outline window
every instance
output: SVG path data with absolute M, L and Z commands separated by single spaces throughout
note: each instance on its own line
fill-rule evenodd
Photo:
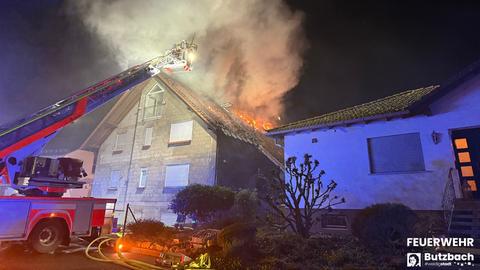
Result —
M 171 124 L 169 143 L 179 143 L 190 142 L 192 139 L 193 121 L 187 121 L 185 122 Z
M 126 145 L 127 135 L 127 133 L 120 133 L 116 135 L 116 137 L 114 147 L 114 152 L 120 152 L 124 150 Z
M 473 167 L 471 166 L 461 166 L 460 169 L 461 169 L 461 173 L 463 177 L 473 177 L 474 175 L 473 171 Z
M 144 110 L 144 119 L 152 118 L 160 116 L 162 112 L 162 108 L 164 100 L 164 90 L 157 85 L 155 85 L 147 94 L 145 97 Z
M 147 127 L 146 129 L 145 127 L 144 141 L 143 146 L 151 146 L 152 140 L 153 131 L 153 127 Z
M 467 149 L 468 147 L 468 143 L 466 138 L 462 138 L 458 139 L 455 139 L 454 141 L 456 149 Z
M 471 160 L 469 152 L 459 152 L 458 155 L 460 164 L 461 163 L 467 163 L 471 162 Z
M 121 178 L 121 171 L 119 170 L 112 170 L 111 172 L 109 184 L 109 189 L 117 189 Z
M 141 168 L 140 171 L 140 175 L 139 179 L 138 188 L 145 188 L 148 174 L 148 168 Z
M 321 224 L 323 228 L 342 229 L 347 229 L 347 218 L 345 215 L 331 214 L 325 214 L 327 215 L 322 215 L 321 222 Z
M 278 137 L 274 137 L 275 144 L 280 147 L 284 147 L 284 136 L 280 136 Z
M 165 181 L 165 187 L 183 187 L 188 185 L 189 173 L 189 164 L 180 164 L 178 165 L 170 165 L 166 166 Z
M 410 134 L 405 134 L 390 136 L 371 138 L 367 139 L 371 173 L 403 172 L 425 171 L 425 167 L 423 153 L 419 133 L 412 133 Z
M 476 181 L 474 180 L 469 180 L 467 181 L 468 189 L 471 191 L 477 191 Z

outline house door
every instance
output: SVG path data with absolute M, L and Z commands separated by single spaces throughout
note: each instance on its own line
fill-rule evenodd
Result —
M 480 193 L 477 188 L 480 188 L 480 128 L 473 129 L 457 130 L 452 132 L 452 137 L 455 154 L 456 162 L 455 162 L 459 175 L 463 193 L 465 198 L 471 198 L 480 199 Z

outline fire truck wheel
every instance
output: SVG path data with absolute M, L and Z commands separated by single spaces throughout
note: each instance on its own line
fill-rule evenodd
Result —
M 54 221 L 44 221 L 36 225 L 29 237 L 29 242 L 31 246 L 36 252 L 41 253 L 50 253 L 54 252 L 57 247 L 62 243 L 65 233 L 62 225 L 60 222 L 52 220 Z

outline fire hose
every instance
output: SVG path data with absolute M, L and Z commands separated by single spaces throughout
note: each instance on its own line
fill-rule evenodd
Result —
M 118 258 L 114 258 L 108 257 L 102 252 L 102 246 L 110 242 L 116 242 L 119 238 L 108 236 L 104 236 L 97 238 L 90 243 L 85 250 L 85 254 L 88 258 L 96 261 L 110 263 L 114 263 L 125 267 L 134 270 L 165 270 L 165 268 L 161 267 L 138 260 L 130 259 L 124 257 L 120 249 L 117 249 L 116 253 L 118 256 Z M 94 244 L 99 242 L 97 248 L 98 257 L 90 255 L 90 250 Z
M 118 258 L 114 258 L 108 257 L 102 252 L 102 246 L 110 242 L 115 242 L 120 238 L 109 236 L 103 236 L 97 238 L 90 243 L 88 245 L 85 250 L 85 254 L 88 258 L 96 261 L 110 263 L 114 263 L 125 267 L 134 270 L 165 270 L 166 268 L 143 262 L 143 261 L 125 258 L 119 248 L 116 249 L 116 253 L 118 256 Z M 185 269 L 211 269 L 210 256 L 206 253 L 201 255 L 195 260 L 190 263 Z M 96 248 L 98 256 L 91 256 L 90 251 L 95 242 L 100 242 Z

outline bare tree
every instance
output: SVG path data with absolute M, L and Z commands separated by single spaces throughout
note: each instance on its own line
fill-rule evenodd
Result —
M 298 234 L 305 238 L 310 237 L 312 227 L 317 221 L 318 216 L 315 215 L 320 211 L 330 209 L 331 207 L 345 202 L 345 199 L 337 196 L 331 196 L 332 191 L 336 188 L 337 184 L 333 179 L 329 184 L 325 186 L 321 178 L 326 173 L 322 170 L 318 170 L 319 163 L 317 160 L 313 160 L 311 155 L 305 153 L 303 162 L 297 166 L 297 157 L 289 157 L 286 162 L 286 180 L 282 177 L 275 177 L 267 182 L 267 193 L 263 198 L 272 210 L 268 219 L 273 226 L 283 229 L 289 228 Z

